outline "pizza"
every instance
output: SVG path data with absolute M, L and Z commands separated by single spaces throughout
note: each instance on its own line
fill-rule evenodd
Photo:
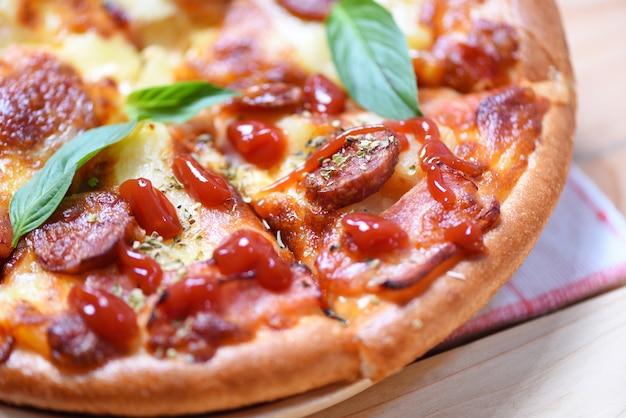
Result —
M 482 307 L 519 267 L 541 232 L 562 191 L 571 154 L 575 107 L 574 79 L 557 8 L 552 1 L 516 0 L 372 0 L 308 1 L 281 0 L 15 1 L 2 2 L 0 45 L 0 249 L 0 400 L 7 403 L 67 412 L 132 416 L 189 414 L 228 410 L 279 399 L 336 383 L 383 379 L 429 351 Z

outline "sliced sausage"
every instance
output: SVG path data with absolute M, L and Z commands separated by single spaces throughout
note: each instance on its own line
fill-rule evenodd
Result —
M 34 254 L 45 270 L 58 272 L 75 273 L 103 266 L 114 257 L 114 245 L 121 239 L 130 240 L 139 236 L 139 228 L 130 213 L 130 209 L 127 203 L 117 195 L 107 192 L 92 192 L 72 196 L 66 199 L 47 223 L 32 232 L 28 239 L 34 250 Z
M 399 157 L 400 143 L 389 129 L 378 131 L 348 138 L 343 148 L 338 152 L 321 162 L 320 166 L 305 178 L 306 198 L 327 210 L 338 209 L 363 200 L 380 189 L 393 173 Z

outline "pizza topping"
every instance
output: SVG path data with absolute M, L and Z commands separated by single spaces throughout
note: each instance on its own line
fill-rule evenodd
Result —
M 129 179 L 120 185 L 119 190 L 122 197 L 129 203 L 133 215 L 137 220 L 140 226 L 150 234 L 155 233 L 166 239 L 174 238 L 182 233 L 182 226 L 177 216 L 176 210 L 172 204 L 164 194 L 159 190 L 153 187 L 151 181 L 142 177 L 137 179 Z
M 207 207 L 217 207 L 233 197 L 228 185 L 223 178 L 205 168 L 194 158 L 190 155 L 186 154 L 179 154 L 174 157 L 173 166 L 174 175 L 184 186 L 188 193 L 195 199 Z
M 234 99 L 233 103 L 244 110 L 281 110 L 292 111 L 299 107 L 303 101 L 303 92 L 301 88 L 292 84 L 280 82 L 266 83 L 258 85 L 254 85 L 245 89 L 240 97 Z
M 235 325 L 225 320 L 213 312 L 206 312 L 202 311 L 188 317 L 175 326 L 170 321 L 154 320 L 149 326 L 150 334 L 147 347 L 159 358 L 181 358 L 189 362 L 202 362 L 211 359 L 219 347 L 227 342 L 241 341 L 250 338 L 248 334 Z
M 216 312 L 220 296 L 220 286 L 215 270 L 192 272 L 186 277 L 166 288 L 155 309 L 148 324 L 149 336 L 148 346 L 157 357 L 175 357 L 181 354 L 186 354 L 189 361 L 205 361 L 211 358 L 222 343 L 229 340 L 240 340 L 248 335 L 237 326 L 225 320 Z
M 198 312 L 209 312 L 215 304 L 218 293 L 217 281 L 215 277 L 209 276 L 191 276 L 183 279 L 169 286 L 164 292 L 156 308 L 165 315 L 169 320 L 182 320 Z
M 269 168 L 277 164 L 282 160 L 287 147 L 287 142 L 282 131 L 275 126 L 269 123 L 256 120 L 240 120 L 230 123 L 227 129 L 227 137 L 230 142 L 243 157 L 247 161 L 255 165 L 260 168 Z
M 39 159 L 45 157 L 33 149 L 52 151 L 71 135 L 81 130 L 93 127 L 97 123 L 93 114 L 93 104 L 87 95 L 79 75 L 71 67 L 62 64 L 51 55 L 41 52 L 34 52 L 18 49 L 11 49 L 4 52 L 0 66 L 0 132 L 0 153 L 4 154 L 11 149 L 29 150 L 29 153 L 21 154 L 20 158 L 35 164 L 40 164 Z
M 429 2 L 423 10 L 422 20 L 433 29 L 435 40 L 431 50 L 412 51 L 413 65 L 421 86 L 449 86 L 461 92 L 482 91 L 505 85 L 510 81 L 510 71 L 517 62 L 519 45 L 518 34 L 514 28 L 504 23 L 489 21 L 473 17 L 473 2 L 436 2 Z
M 11 222 L 13 230 L 12 246 L 15 246 L 23 234 L 31 231 L 44 223 L 52 214 L 61 202 L 72 183 L 75 173 L 96 154 L 106 147 L 122 140 L 130 134 L 136 127 L 136 120 L 126 123 L 103 126 L 86 131 L 70 140 L 58 149 L 48 160 L 42 169 L 36 172 L 28 182 L 16 191 L 11 200 L 9 208 Z
M 114 253 L 113 248 L 118 240 L 131 239 L 138 235 L 137 226 L 130 214 L 130 209 L 126 203 L 116 195 L 108 192 L 92 192 L 73 196 L 65 200 L 56 213 L 49 221 L 40 228 L 33 231 L 29 237 L 29 241 L 33 247 L 35 256 L 45 270 L 52 271 L 75 273 L 103 266 L 113 259 Z
M 359 130 L 345 137 L 345 141 L 343 147 L 328 158 L 324 158 L 317 169 L 306 176 L 304 183 L 306 190 L 306 197 L 326 209 L 337 209 L 361 201 L 380 189 L 393 173 L 398 160 L 401 145 L 396 140 L 392 131 L 385 129 L 377 129 L 361 134 Z
M 0 208 L 0 259 L 6 258 L 11 254 L 12 248 L 10 244 L 13 238 L 13 232 L 11 223 L 9 213 L 6 207 L 2 205 Z
M 332 6 L 337 0 L 278 0 L 278 3 L 295 16 L 304 20 L 323 21 L 328 14 Z
M 163 272 L 158 262 L 154 259 L 132 249 L 122 241 L 118 241 L 116 245 L 117 261 L 120 271 L 128 277 L 141 289 L 144 294 L 149 295 L 156 292 L 163 278 Z
M 96 367 L 105 363 L 107 359 L 114 357 L 116 353 L 116 347 L 108 343 L 102 339 L 92 330 L 88 326 L 85 320 L 77 313 L 68 313 L 55 318 L 47 329 L 46 337 L 48 346 L 50 350 L 51 359 L 58 365 L 74 368 L 89 368 Z
M 90 287 L 83 285 L 74 285 L 70 291 L 68 298 L 69 306 L 77 312 L 91 330 L 104 339 L 117 345 L 123 345 L 127 344 L 137 336 L 139 332 L 137 321 L 137 317 L 135 311 L 120 298 L 103 290 Z
M 162 122 L 183 123 L 195 116 L 199 111 L 238 95 L 235 91 L 227 89 L 202 81 L 184 81 L 171 84 L 140 89 L 136 90 L 129 94 L 126 100 L 125 110 L 128 117 L 142 119 L 149 118 L 153 120 Z
M 389 11 L 372 0 L 343 0 L 334 5 L 325 23 L 327 37 L 333 60 L 338 73 L 351 98 L 363 107 L 389 119 L 395 120 L 408 118 L 421 115 L 418 102 L 416 77 L 409 54 L 406 37 L 398 27 Z
M 428 188 L 432 196 L 439 202 L 449 209 L 455 205 L 457 199 L 452 190 L 443 180 L 442 170 L 441 166 L 445 165 L 453 169 L 461 172 L 471 177 L 475 177 L 481 174 L 482 170 L 479 166 L 471 162 L 460 159 L 454 155 L 444 143 L 439 138 L 439 132 L 436 124 L 432 121 L 425 118 L 422 124 L 424 142 L 419 155 L 421 168 L 426 173 Z
M 357 250 L 367 254 L 374 255 L 387 253 L 404 246 L 408 245 L 408 234 L 396 223 L 380 216 L 366 213 L 352 213 L 343 217 L 341 222 L 345 232 L 350 237 L 350 243 L 354 245 Z
M 486 249 L 483 240 L 483 232 L 480 226 L 475 222 L 471 220 L 465 220 L 455 225 L 451 226 L 445 228 L 444 233 L 445 239 L 458 245 L 463 249 L 469 252 L 475 253 L 484 252 Z
M 214 252 L 213 256 L 220 272 L 226 275 L 237 275 L 243 277 L 252 277 L 263 287 L 269 290 L 277 292 L 283 291 L 291 285 L 292 276 L 289 264 L 281 259 L 267 239 L 257 232 L 250 230 L 239 230 L 226 239 Z
M 303 90 L 306 103 L 305 107 L 312 112 L 331 115 L 337 115 L 344 111 L 346 99 L 346 95 L 344 91 L 322 74 L 314 74 L 306 78 Z
M 299 181 L 302 176 L 315 170 L 320 166 L 321 162 L 338 152 L 343 148 L 348 138 L 357 138 L 361 136 L 381 131 L 385 131 L 388 129 L 383 125 L 368 125 L 364 126 L 360 126 L 348 129 L 340 133 L 330 140 L 326 142 L 313 153 L 304 163 L 289 174 L 277 180 L 277 181 L 261 190 L 261 195 L 272 192 L 278 191 L 288 187 Z
M 521 87 L 510 87 L 496 92 L 484 98 L 480 103 L 476 111 L 476 123 L 480 132 L 489 148 L 489 152 L 495 160 L 506 150 L 514 146 L 521 155 L 527 155 L 534 150 L 536 139 L 540 136 L 542 129 L 542 119 L 548 105 L 545 98 L 538 97 L 532 89 Z M 516 164 L 525 164 L 525 159 L 520 159 Z

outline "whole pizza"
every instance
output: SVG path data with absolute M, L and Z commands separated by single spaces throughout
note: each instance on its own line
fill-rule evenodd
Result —
M 426 353 L 480 309 L 524 260 L 553 210 L 565 180 L 572 147 L 575 106 L 574 80 L 557 8 L 551 0 L 209 0 L 13 0 L 0 3 L 0 257 L 0 400 L 7 403 L 68 412 L 122 415 L 173 415 L 227 410 L 283 398 L 335 383 L 382 379 Z

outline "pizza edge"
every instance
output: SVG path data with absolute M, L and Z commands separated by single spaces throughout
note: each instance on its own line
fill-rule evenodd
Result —
M 575 99 L 573 75 L 556 5 L 535 0 L 514 0 L 507 16 L 508 22 L 522 29 L 521 60 L 530 80 L 544 80 L 553 69 L 559 70 L 562 79 L 550 82 L 558 89 L 567 89 L 569 101 L 552 104 L 544 119 L 541 145 L 533 153 L 528 168 L 503 204 L 500 224 L 485 237 L 489 256 L 460 262 L 454 269 L 464 280 L 444 275 L 434 279 L 428 290 L 403 307 L 389 304 L 359 324 L 355 332 L 345 332 L 341 325 L 324 317 L 304 318 L 295 327 L 279 332 L 263 332 L 250 342 L 221 348 L 213 359 L 205 364 L 187 364 L 177 361 L 167 362 L 142 354 L 110 361 L 103 367 L 86 374 L 64 374 L 38 354 L 16 349 L 0 371 L 0 391 L 3 400 L 12 403 L 67 411 L 132 415 L 170 415 L 228 409 L 276 399 L 310 390 L 328 384 L 367 377 L 378 379 L 395 372 L 436 345 L 483 306 L 509 278 L 529 253 L 555 206 L 566 179 L 572 150 L 575 113 Z M 531 44 L 540 48 L 541 54 L 530 54 Z

